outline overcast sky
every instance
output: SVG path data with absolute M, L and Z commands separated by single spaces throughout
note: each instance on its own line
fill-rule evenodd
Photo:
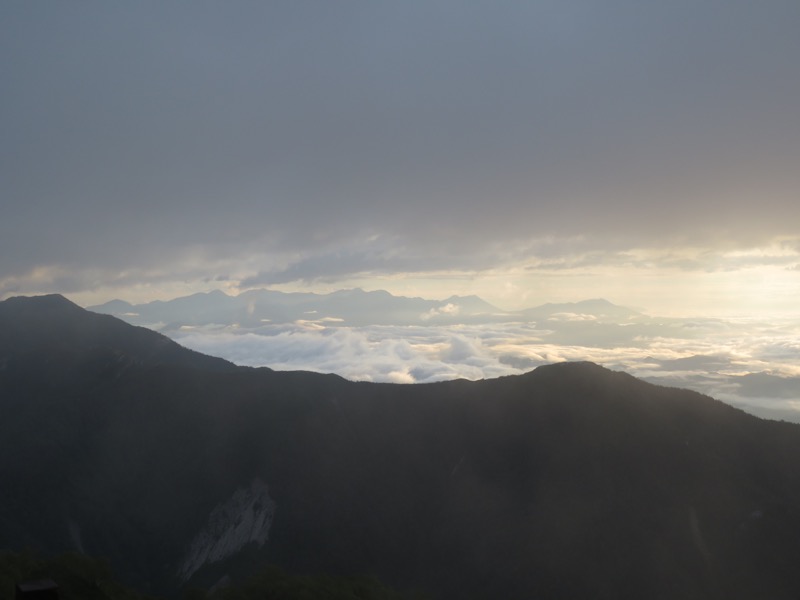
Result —
M 0 4 L 0 296 L 58 291 L 87 304 L 118 297 L 138 301 L 216 288 L 233 292 L 250 287 L 326 290 L 353 285 L 435 297 L 474 292 L 505 308 L 598 296 L 658 311 L 796 312 L 800 265 L 800 3 L 796 0 L 628 0 L 330 2 L 295 0 L 264 2 L 38 2 L 9 0 Z

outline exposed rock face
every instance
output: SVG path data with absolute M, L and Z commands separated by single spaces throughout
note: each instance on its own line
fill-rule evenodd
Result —
M 247 488 L 240 488 L 225 502 L 214 508 L 209 517 L 206 527 L 195 536 L 183 561 L 178 572 L 179 577 L 185 581 L 204 565 L 221 560 L 233 555 L 249 542 L 256 542 L 260 548 L 266 543 L 272 523 L 276 505 L 268 493 L 268 486 L 256 477 Z

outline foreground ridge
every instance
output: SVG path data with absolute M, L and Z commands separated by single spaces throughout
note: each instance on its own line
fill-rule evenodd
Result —
M 800 542 L 793 533 L 800 527 L 800 426 L 761 420 L 698 393 L 652 385 L 591 363 L 557 363 L 517 376 L 472 382 L 463 380 L 410 386 L 350 382 L 336 376 L 242 368 L 183 349 L 158 334 L 54 299 L 14 299 L 0 303 L 0 468 L 5 486 L 0 501 L 0 547 L 58 552 L 74 550 L 108 558 L 122 578 L 139 589 L 174 594 L 185 584 L 209 587 L 225 576 L 239 581 L 261 564 L 271 562 L 295 573 L 374 574 L 394 588 L 424 590 L 435 597 L 706 598 L 792 597 L 800 592 Z

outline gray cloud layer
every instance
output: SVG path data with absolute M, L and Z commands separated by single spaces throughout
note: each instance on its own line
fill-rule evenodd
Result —
M 0 9 L 0 74 L 4 83 L 0 116 L 0 162 L 3 212 L 0 224 L 0 294 L 39 268 L 59 266 L 61 288 L 88 288 L 111 276 L 158 279 L 165 271 L 179 277 L 226 275 L 249 256 L 262 257 L 244 268 L 252 283 L 313 277 L 319 273 L 432 270 L 431 256 L 438 256 L 436 268 L 463 268 L 488 255 L 502 261 L 497 247 L 534 238 L 582 236 L 597 251 L 692 241 L 733 246 L 795 233 L 800 220 L 797 100 L 800 96 L 800 4 L 793 1 L 662 2 L 569 0 L 522 3 L 457 2 L 337 3 L 306 2 L 51 3 L 7 2 Z M 354 240 L 382 240 L 382 255 L 350 250 Z

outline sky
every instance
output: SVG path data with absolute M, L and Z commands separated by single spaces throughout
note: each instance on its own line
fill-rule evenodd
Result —
M 117 298 L 141 302 L 214 289 L 235 293 L 252 288 L 317 291 L 357 287 L 435 298 L 474 293 L 507 310 L 539 304 L 599 297 L 659 314 L 752 317 L 797 316 L 800 269 L 800 5 L 796 0 L 629 0 L 331 2 L 298 0 L 209 2 L 36 2 L 8 0 L 0 6 L 0 298 L 57 291 L 86 306 Z

